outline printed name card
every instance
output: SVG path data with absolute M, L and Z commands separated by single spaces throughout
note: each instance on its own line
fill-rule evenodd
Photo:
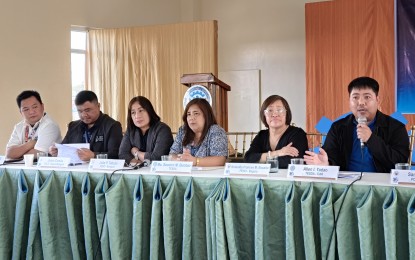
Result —
M 224 174 L 227 175 L 245 175 L 264 176 L 268 176 L 269 174 L 271 164 L 246 163 L 226 163 L 225 166 Z
M 415 171 L 411 170 L 400 170 L 392 169 L 391 172 L 390 177 L 391 175 L 391 184 L 415 184 Z
M 5 160 L 5 156 L 0 156 L 0 165 L 4 163 Z
M 125 160 L 119 159 L 91 159 L 89 165 L 89 170 L 112 170 L 123 169 L 124 167 Z
M 67 157 L 40 157 L 37 162 L 37 167 L 41 167 L 60 168 L 64 168 L 69 166 L 71 158 Z
M 151 165 L 151 172 L 164 172 L 191 173 L 193 162 L 175 161 L 153 161 Z
M 337 180 L 339 172 L 339 166 L 328 166 L 310 165 L 294 164 L 290 164 L 288 165 L 287 176 L 288 178 L 297 177 L 320 178 Z

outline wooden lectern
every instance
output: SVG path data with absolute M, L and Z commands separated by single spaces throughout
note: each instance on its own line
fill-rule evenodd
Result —
M 208 89 L 212 97 L 212 108 L 216 118 L 218 124 L 228 131 L 228 110 L 227 91 L 231 91 L 231 87 L 217 78 L 211 73 L 198 73 L 196 74 L 184 74 L 181 78 L 180 83 L 189 87 L 196 85 L 202 85 Z

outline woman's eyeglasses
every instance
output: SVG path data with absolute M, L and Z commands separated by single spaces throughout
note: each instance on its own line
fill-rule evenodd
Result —
M 264 110 L 264 114 L 267 116 L 280 115 L 284 115 L 286 113 L 286 109 L 282 108 L 278 109 L 268 109 Z

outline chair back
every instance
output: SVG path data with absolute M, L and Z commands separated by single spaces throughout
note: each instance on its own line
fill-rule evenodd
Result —
M 252 141 L 256 135 L 258 133 L 254 132 L 227 132 L 228 142 L 228 159 L 231 161 L 242 161 L 244 157 L 246 152 L 249 148 Z
M 308 144 L 309 150 L 311 150 L 315 152 L 318 152 L 318 149 L 323 146 L 324 142 L 324 137 L 325 139 L 326 134 L 317 132 L 313 133 L 306 133 L 306 134 L 308 140 Z

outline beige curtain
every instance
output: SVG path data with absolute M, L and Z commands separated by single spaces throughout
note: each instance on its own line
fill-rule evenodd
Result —
M 192 73 L 212 73 L 217 76 L 217 21 L 207 21 L 205 22 L 198 22 L 130 28 L 91 30 L 88 35 L 87 60 L 87 71 L 86 88 L 95 92 L 99 97 L 102 111 L 120 121 L 125 129 L 128 103 L 132 97 L 139 95 L 147 97 L 152 103 L 156 111 L 161 117 L 163 122 L 167 123 L 175 132 L 182 123 L 181 118 L 183 111 L 183 97 L 187 87 L 180 84 L 180 78 L 183 74 Z
M 359 76 L 369 76 L 377 79 L 380 85 L 380 110 L 387 114 L 395 112 L 395 92 L 394 25 L 394 0 L 337 0 L 326 2 L 310 3 L 306 4 L 306 69 L 307 101 L 307 131 L 314 131 L 314 127 L 323 115 L 333 120 L 349 111 L 349 101 L 347 86 L 352 79 Z

